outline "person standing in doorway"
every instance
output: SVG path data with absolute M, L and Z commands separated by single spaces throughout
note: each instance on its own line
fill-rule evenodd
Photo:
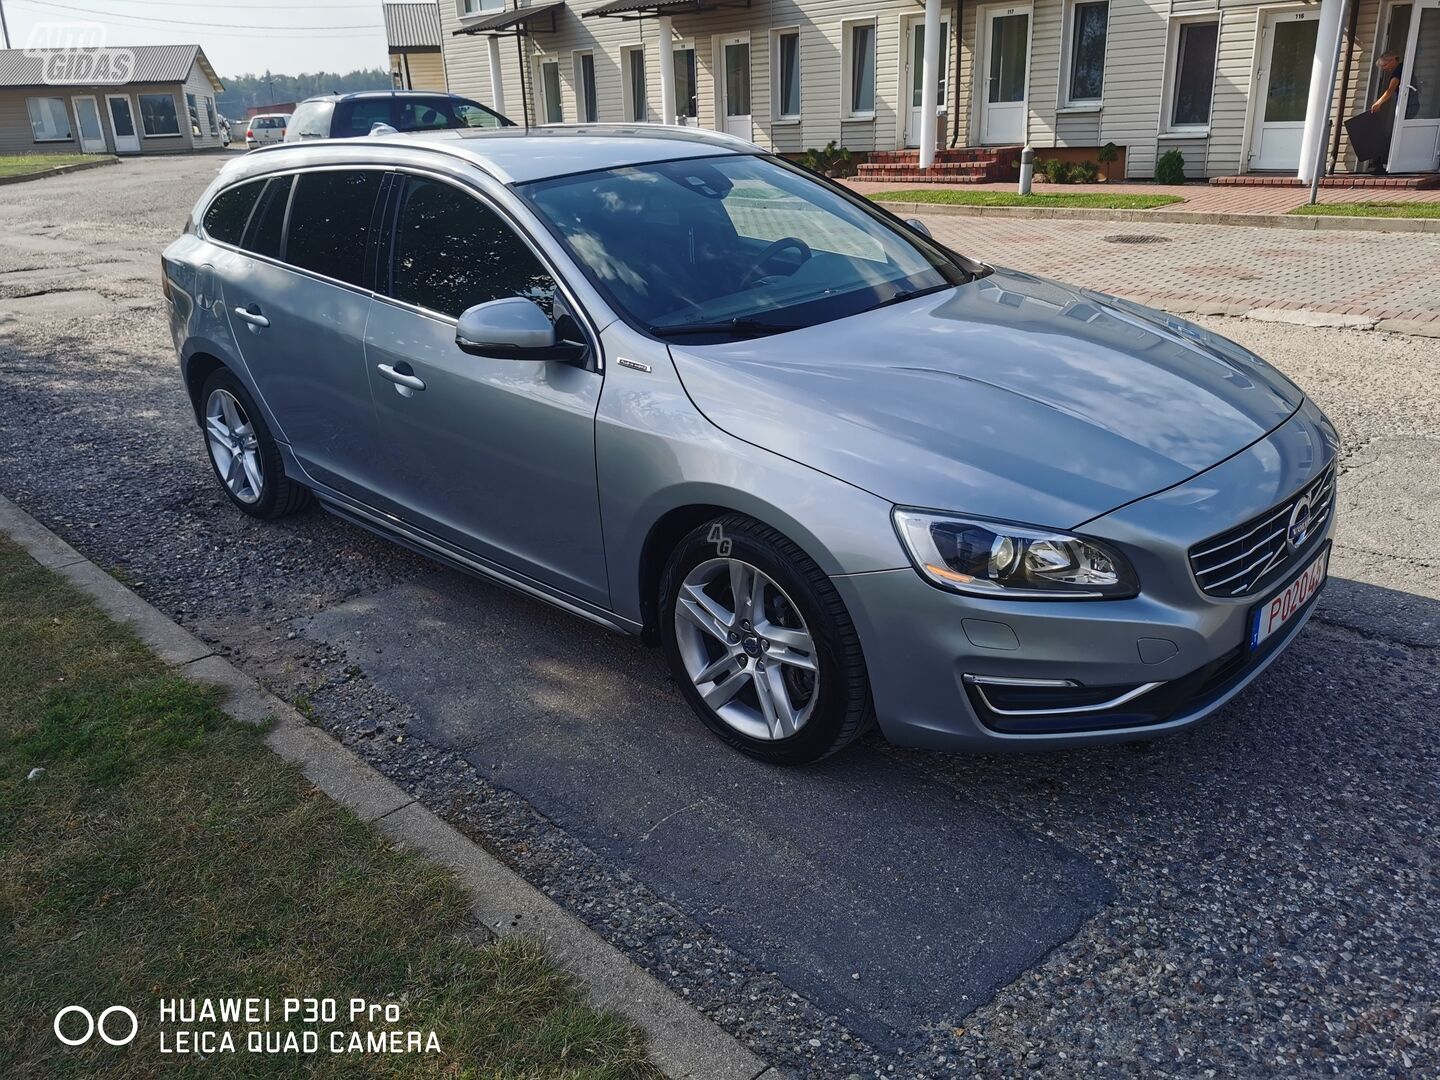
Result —
M 1399 55 L 1391 50 L 1381 55 L 1376 63 L 1380 74 L 1380 94 L 1370 108 L 1370 113 L 1381 116 L 1384 122 L 1386 155 L 1371 162 L 1371 172 L 1377 176 L 1387 172 L 1389 148 L 1393 131 L 1397 101 L 1402 83 L 1402 67 Z

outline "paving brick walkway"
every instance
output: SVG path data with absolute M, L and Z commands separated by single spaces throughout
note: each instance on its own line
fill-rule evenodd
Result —
M 1262 309 L 1332 313 L 1378 321 L 1381 329 L 1440 334 L 1440 235 L 1367 232 L 1309 232 L 1199 224 L 1012 219 L 934 215 L 923 217 L 935 237 L 955 249 L 1001 265 L 1031 271 L 1177 311 L 1236 314 Z M 1160 238 L 1143 244 L 1106 241 L 1113 236 Z
M 1281 188 L 1192 184 L 1173 186 L 1115 183 L 1097 187 L 1036 183 L 1035 192 L 1044 194 L 1109 193 L 1178 195 L 1187 201 L 1165 207 L 1167 211 L 1239 214 L 1281 214 L 1308 202 L 1308 189 L 1287 187 Z M 1325 203 L 1354 202 L 1440 202 L 1440 189 L 1421 190 L 1376 188 L 1337 189 L 1326 188 L 1320 190 L 1320 202 Z M 968 191 L 1016 191 L 1015 182 L 997 184 L 923 185 L 927 190 L 951 188 Z M 922 185 L 850 181 L 850 185 L 863 194 L 916 188 Z

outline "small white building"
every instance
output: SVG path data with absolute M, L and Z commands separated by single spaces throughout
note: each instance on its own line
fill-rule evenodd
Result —
M 740 135 L 776 152 L 795 153 L 833 141 L 853 151 L 887 151 L 876 162 L 950 165 L 948 180 L 997 157 L 945 149 L 1035 146 L 1042 156 L 1094 158 L 1107 143 L 1117 148 L 1116 176 L 1149 177 L 1165 150 L 1181 150 L 1189 178 L 1250 173 L 1305 174 L 1305 161 L 1341 173 L 1358 167 L 1338 122 L 1366 108 L 1376 92 L 1374 64 L 1378 51 L 1399 51 L 1407 76 L 1394 127 L 1390 172 L 1434 172 L 1440 165 L 1440 0 L 1000 0 L 535 0 L 510 8 L 502 0 L 440 0 L 442 50 L 449 89 L 491 103 L 520 123 L 633 122 L 696 124 Z M 1323 131 L 1325 98 L 1334 75 L 1330 132 Z
M 224 87 L 198 44 L 111 48 L 27 49 L 0 50 L 0 153 L 155 153 L 220 148 L 222 140 L 215 100 Z

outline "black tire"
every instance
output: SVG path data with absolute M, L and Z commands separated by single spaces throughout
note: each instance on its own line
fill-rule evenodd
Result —
M 266 520 L 277 519 L 296 512 L 311 504 L 313 497 L 309 489 L 286 476 L 280 451 L 252 397 L 241 382 L 227 368 L 219 368 L 206 379 L 199 398 L 201 431 L 206 447 L 206 455 L 222 491 L 233 505 L 249 516 Z M 256 438 L 256 448 L 263 469 L 260 496 L 254 501 L 245 501 L 232 492 L 220 470 L 205 430 L 205 412 L 207 404 L 215 390 L 227 391 L 242 408 Z
M 683 696 L 705 725 L 730 746 L 756 759 L 776 764 L 797 765 L 817 761 L 849 745 L 873 723 L 874 713 L 863 655 L 856 630 L 834 585 L 809 556 L 782 533 L 742 515 L 727 515 L 698 527 L 680 541 L 667 562 L 659 586 L 659 630 L 665 655 Z M 813 691 L 818 696 L 807 721 L 789 737 L 770 739 L 754 738 L 735 728 L 707 705 L 686 668 L 677 637 L 675 613 L 681 587 L 692 570 L 717 556 L 719 538 L 729 545 L 723 553 L 759 569 L 781 589 L 803 619 L 813 641 L 818 672 Z

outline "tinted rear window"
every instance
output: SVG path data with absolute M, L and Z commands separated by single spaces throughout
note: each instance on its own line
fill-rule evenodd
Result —
M 290 211 L 285 258 L 291 264 L 335 279 L 358 285 L 365 284 L 364 258 L 371 219 L 382 174 L 374 170 L 336 170 L 306 173 L 299 176 Z
M 265 181 L 252 181 L 223 191 L 213 199 L 205 213 L 203 220 L 204 230 L 211 239 L 239 246 L 252 209 L 264 186 Z
M 286 176 L 269 180 L 251 220 L 243 246 L 254 253 L 274 258 L 280 257 L 284 217 L 292 183 L 292 177 Z
M 368 135 L 374 123 L 391 124 L 390 98 L 363 99 L 341 102 L 335 109 L 332 135 L 337 138 L 363 136 Z

